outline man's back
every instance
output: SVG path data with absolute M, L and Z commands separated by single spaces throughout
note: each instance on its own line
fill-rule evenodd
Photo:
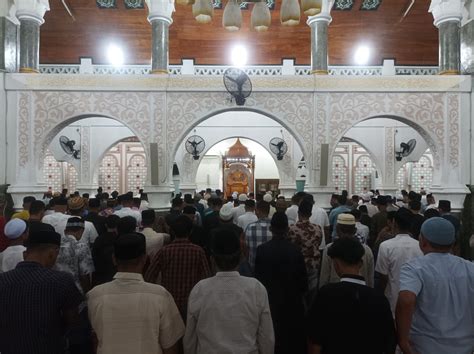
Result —
M 68 310 L 76 308 L 82 300 L 82 296 L 77 289 L 72 277 L 68 274 L 43 267 L 34 262 L 21 262 L 14 270 L 0 274 L 0 353 L 5 354 L 43 353 L 48 354 L 63 353 L 65 343 L 63 338 L 65 329 L 63 314 Z
M 196 283 L 201 280 L 208 277 L 210 273 L 208 262 L 204 250 L 200 247 L 193 244 L 187 239 L 178 238 L 170 244 L 162 248 L 151 262 L 150 266 L 146 274 L 147 281 L 156 282 L 161 272 L 161 280 L 160 284 L 166 288 L 172 295 L 177 305 L 183 316 L 185 316 L 187 304 L 189 294 Z
M 250 353 L 272 354 L 274 341 L 272 321 L 268 302 L 267 293 L 263 285 L 255 279 L 240 276 L 237 272 L 220 272 L 214 277 L 200 281 L 193 289 L 189 298 L 188 316 L 186 334 L 184 341 L 185 353 L 195 354 Z
M 390 303 L 392 313 L 395 314 L 395 309 L 398 297 L 399 290 L 400 270 L 402 265 L 416 257 L 424 256 L 419 246 L 419 242 L 407 234 L 398 234 L 395 238 L 382 242 L 380 246 L 375 270 L 384 275 L 388 276 L 387 286 L 385 290 L 385 294 Z
M 383 294 L 364 285 L 362 281 L 352 276 L 347 278 L 343 276 L 342 281 L 338 283 L 329 284 L 321 288 L 314 304 L 309 313 L 309 336 L 314 343 L 320 345 L 323 353 L 331 354 L 353 353 L 376 354 L 388 353 L 387 349 L 396 347 L 395 330 L 389 304 Z
M 98 339 L 98 354 L 145 354 L 154 353 L 161 354 L 163 348 L 171 348 L 184 333 L 184 325 L 171 295 L 161 286 L 144 282 L 142 276 L 136 273 L 117 273 L 114 281 L 96 287 L 87 294 L 90 320 Z
M 249 253 L 249 262 L 252 269 L 253 270 L 255 266 L 255 260 L 257 248 L 261 244 L 271 240 L 272 236 L 270 229 L 270 219 L 264 218 L 257 221 L 248 225 L 245 231 L 245 238 Z
M 410 336 L 414 349 L 421 353 L 452 354 L 471 354 L 474 350 L 474 295 L 474 264 L 460 258 L 447 253 L 430 253 L 422 257 L 415 258 L 402 267 L 400 277 L 400 291 L 409 291 L 417 295 L 416 309 L 413 317 Z

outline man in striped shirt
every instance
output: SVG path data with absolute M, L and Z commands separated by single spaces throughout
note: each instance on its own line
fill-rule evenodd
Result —
M 269 215 L 270 205 L 268 202 L 262 201 L 258 201 L 256 209 L 257 221 L 248 225 L 245 231 L 245 235 L 246 245 L 248 249 L 248 253 L 249 263 L 251 267 L 252 271 L 254 271 L 255 265 L 255 260 L 257 248 L 260 245 L 272 239 L 272 234 L 270 230 L 270 225 L 271 221 L 268 216 Z

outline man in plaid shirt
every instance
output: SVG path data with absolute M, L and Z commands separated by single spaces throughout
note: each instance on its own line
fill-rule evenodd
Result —
M 272 234 L 270 230 L 270 225 L 271 221 L 268 216 L 270 208 L 270 203 L 263 201 L 258 201 L 256 209 L 256 214 L 259 220 L 255 222 L 248 225 L 245 231 L 245 237 L 246 243 L 248 250 L 248 257 L 250 266 L 253 273 L 255 265 L 255 260 L 257 248 L 259 245 L 268 241 L 272 239 Z
M 190 242 L 189 238 L 193 225 L 191 220 L 186 215 L 180 215 L 171 226 L 173 232 L 176 238 L 172 243 L 160 249 L 152 260 L 148 269 L 145 275 L 145 281 L 153 283 L 158 283 L 171 293 L 184 321 L 186 317 L 188 297 L 193 287 L 201 280 L 207 278 L 211 275 L 208 262 L 204 250 L 199 246 L 195 245 Z

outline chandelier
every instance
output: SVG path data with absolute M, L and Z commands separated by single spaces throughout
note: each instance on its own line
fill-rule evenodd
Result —
M 266 0 L 228 0 L 223 13 L 222 25 L 227 30 L 232 32 L 240 30 L 242 23 L 242 18 L 241 7 L 242 3 L 253 3 L 253 8 L 251 14 L 251 25 L 254 30 L 258 32 L 266 31 L 270 27 L 271 21 L 271 14 L 267 4 Z M 298 0 L 282 0 L 280 11 L 280 21 L 282 25 L 289 26 L 297 26 L 300 22 L 300 15 L 301 11 L 308 16 L 313 16 L 321 12 L 322 4 L 322 0 L 301 0 L 301 6 Z M 196 21 L 203 24 L 211 22 L 214 12 L 213 0 L 176 0 L 178 4 L 185 5 L 192 5 L 192 9 L 193 15 Z

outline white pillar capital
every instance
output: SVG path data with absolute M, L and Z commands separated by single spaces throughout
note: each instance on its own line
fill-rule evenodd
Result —
M 312 23 L 321 22 L 325 22 L 329 25 L 332 21 L 332 18 L 330 14 L 321 12 L 321 13 L 318 14 L 313 16 L 308 16 L 307 22 L 308 26 L 311 26 Z
M 172 18 L 172 14 L 175 10 L 175 4 L 174 0 L 145 0 L 149 11 L 148 20 L 150 23 L 155 20 L 161 20 L 167 22 L 170 26 L 173 22 Z
M 40 25 L 44 23 L 44 16 L 46 12 L 50 10 L 49 4 L 49 0 L 13 0 L 16 8 L 16 17 L 20 20 L 25 19 L 29 19 L 38 22 Z
M 452 21 L 461 22 L 462 18 L 463 18 L 464 0 L 431 0 L 429 11 L 433 16 L 434 20 L 434 24 L 437 28 L 441 24 L 448 21 Z

